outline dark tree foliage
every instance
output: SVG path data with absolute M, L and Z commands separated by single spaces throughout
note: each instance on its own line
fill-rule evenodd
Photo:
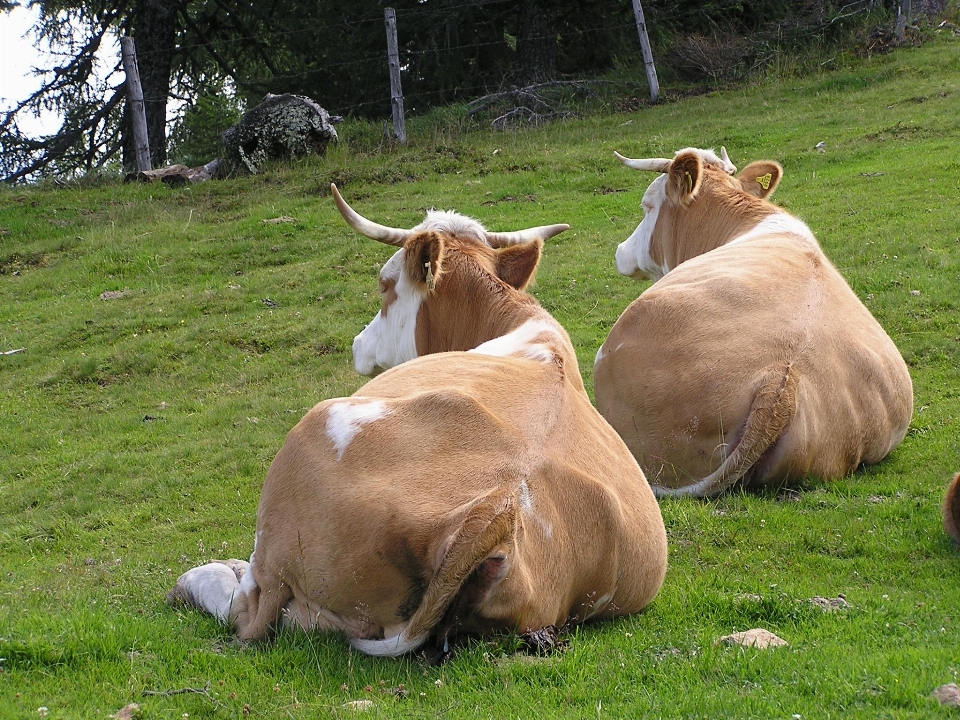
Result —
M 390 116 L 390 91 L 383 10 L 388 6 L 396 9 L 405 107 L 412 114 L 437 105 L 469 100 L 494 92 L 561 79 L 584 79 L 611 68 L 620 50 L 632 58 L 639 57 L 631 0 L 209 0 L 21 0 L 41 9 L 38 44 L 55 48 L 64 61 L 41 77 L 43 84 L 37 92 L 0 117 L 0 179 L 14 181 L 41 176 L 87 172 L 107 164 L 115 166 L 121 153 L 128 168 L 133 158 L 122 73 L 105 68 L 94 74 L 96 50 L 119 35 L 132 35 L 136 44 L 153 163 L 156 168 L 167 160 L 167 104 L 174 100 L 189 123 L 180 122 L 174 135 L 178 149 L 206 147 L 189 139 L 192 126 L 218 136 L 217 120 L 233 122 L 235 108 L 257 104 L 266 93 L 291 93 L 309 96 L 333 114 L 375 118 Z M 711 32 L 749 32 L 791 15 L 835 12 L 824 0 L 643 0 L 648 25 L 655 38 Z M 30 138 L 20 131 L 18 119 L 41 109 L 57 111 L 64 117 L 62 128 L 51 137 Z M 17 5 L 16 0 L 0 0 L 0 11 Z M 864 0 L 851 5 L 876 5 Z

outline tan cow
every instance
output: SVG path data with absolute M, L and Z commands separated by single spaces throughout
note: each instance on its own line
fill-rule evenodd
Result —
M 948 487 L 942 506 L 944 527 L 948 535 L 955 541 L 960 543 L 960 473 L 957 473 Z
M 658 495 L 714 496 L 733 486 L 795 481 L 808 475 L 829 479 L 845 476 L 863 463 L 878 463 L 904 439 L 912 413 L 912 385 L 908 370 L 895 345 L 824 254 L 807 225 L 768 201 L 783 173 L 777 162 L 753 162 L 738 174 L 726 154 L 690 148 L 671 159 L 632 160 L 616 155 L 629 167 L 661 173 L 643 194 L 644 220 L 615 253 L 619 273 L 658 280 L 623 312 L 597 354 L 595 366 L 595 393 L 598 409 L 625 439 Z
M 351 396 L 318 403 L 292 430 L 268 471 L 259 503 L 254 551 L 249 561 L 212 562 L 184 573 L 168 597 L 203 609 L 234 626 L 241 639 L 265 637 L 281 620 L 299 627 L 343 632 L 360 651 L 375 655 L 397 655 L 416 649 L 432 636 L 441 647 L 457 632 L 529 631 L 638 612 L 653 599 L 664 579 L 667 555 L 665 531 L 657 502 L 630 451 L 591 405 L 581 380 L 573 347 L 564 329 L 525 291 L 540 259 L 542 240 L 568 227 L 559 225 L 502 235 L 486 232 L 478 222 L 453 213 L 432 213 L 412 231 L 380 226 L 356 214 L 332 188 L 342 215 L 359 232 L 400 248 L 380 271 L 381 310 L 354 342 L 355 367 L 367 375 L 384 371 Z

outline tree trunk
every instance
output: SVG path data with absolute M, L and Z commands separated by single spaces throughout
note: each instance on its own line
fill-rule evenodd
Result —
M 131 33 L 135 40 L 143 95 L 152 166 L 161 169 L 167 161 L 166 115 L 173 59 L 176 51 L 175 42 L 177 26 L 177 7 L 180 3 L 161 0 L 137 0 L 133 14 Z M 124 146 L 124 166 L 129 169 L 136 167 L 134 150 L 130 125 L 125 121 Z
M 517 43 L 519 82 L 525 86 L 554 80 L 556 75 L 556 58 L 557 42 L 554 18 L 549 9 L 541 4 L 540 0 L 523 0 L 520 10 Z

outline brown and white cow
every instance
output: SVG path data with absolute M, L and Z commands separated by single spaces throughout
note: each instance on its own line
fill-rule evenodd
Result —
M 631 160 L 616 154 L 629 167 L 661 173 L 643 194 L 644 218 L 634 233 L 616 249 L 616 265 L 621 274 L 658 280 L 621 314 L 595 360 L 595 395 L 598 409 L 625 439 L 658 495 L 714 496 L 733 486 L 794 481 L 809 475 L 825 479 L 842 478 L 863 463 L 878 463 L 904 439 L 912 413 L 912 383 L 906 365 L 892 341 L 827 258 L 807 225 L 766 200 L 781 180 L 782 168 L 770 160 L 751 163 L 738 175 L 727 154 L 689 148 L 668 159 Z
M 957 473 L 953 478 L 948 488 L 943 501 L 942 508 L 944 527 L 948 535 L 956 542 L 960 544 L 960 473 Z
M 356 648 L 372 655 L 397 655 L 416 649 L 432 636 L 439 644 L 458 632 L 527 631 L 638 612 L 654 598 L 664 579 L 667 555 L 665 530 L 657 502 L 632 454 L 588 401 L 568 334 L 525 290 L 539 262 L 543 239 L 567 228 L 564 224 L 499 235 L 458 214 L 433 212 L 413 231 L 384 227 L 355 214 L 332 188 L 342 215 L 359 232 L 400 248 L 380 271 L 381 309 L 354 342 L 355 365 L 364 374 L 380 373 L 350 397 L 321 401 L 292 430 L 268 471 L 259 504 L 254 549 L 249 561 L 212 562 L 184 573 L 168 597 L 203 609 L 234 626 L 241 639 L 263 638 L 281 621 L 298 627 L 342 631 Z

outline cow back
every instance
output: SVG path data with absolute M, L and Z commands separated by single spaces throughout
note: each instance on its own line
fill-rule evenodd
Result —
M 912 413 L 912 386 L 907 368 L 895 345 L 813 241 L 789 235 L 738 241 L 686 261 L 655 283 L 622 313 L 599 354 L 594 378 L 598 409 L 622 435 L 654 485 L 680 488 L 714 472 L 738 441 L 759 393 L 792 382 L 789 426 L 751 472 L 752 481 L 797 479 L 809 473 L 826 478 L 841 477 L 863 463 L 878 462 L 903 439 Z
M 516 527 L 502 550 L 510 569 L 492 592 L 479 598 L 458 622 L 467 629 L 544 627 L 594 615 L 633 612 L 648 604 L 662 583 L 666 559 L 665 535 L 658 507 L 640 469 L 620 439 L 565 377 L 563 365 L 469 353 L 439 353 L 404 363 L 371 380 L 352 397 L 323 402 L 312 409 L 291 432 L 267 475 L 258 512 L 257 566 L 293 588 L 300 607 L 322 607 L 340 617 L 354 617 L 366 636 L 391 635 L 413 616 L 468 508 L 490 494 L 507 493 L 520 509 Z M 594 608 L 590 599 L 606 598 L 602 607 Z

